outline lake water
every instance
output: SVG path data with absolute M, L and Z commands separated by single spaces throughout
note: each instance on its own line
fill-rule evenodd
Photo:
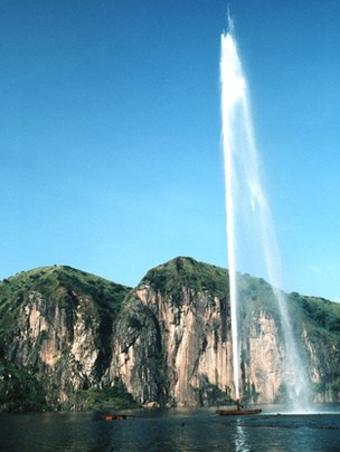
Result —
M 2 414 L 0 418 L 1 440 L 0 448 L 1 452 L 70 451 L 75 452 L 142 451 L 168 452 L 175 451 L 237 451 L 241 452 L 254 451 L 269 452 L 294 451 L 305 452 L 340 451 L 340 405 L 319 407 L 323 414 L 299 415 L 288 414 L 276 415 L 278 408 L 265 408 L 263 414 L 252 416 L 217 416 L 214 409 L 148 410 L 128 412 L 134 416 L 126 420 L 108 422 L 97 418 L 91 414 L 60 414 L 56 413 L 9 415 Z

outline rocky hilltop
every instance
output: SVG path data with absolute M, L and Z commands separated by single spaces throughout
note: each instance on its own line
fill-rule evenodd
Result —
M 133 289 L 66 266 L 45 267 L 19 274 L 0 282 L 0 404 L 5 410 L 88 409 L 107 407 L 150 406 L 190 406 L 226 404 L 233 396 L 228 285 L 228 272 L 224 269 L 181 256 L 149 271 L 137 287 Z M 263 280 L 240 274 L 240 283 L 243 308 L 240 314 L 242 327 L 241 366 L 243 393 L 248 400 L 262 402 L 281 402 L 286 396 L 284 365 L 285 356 L 279 315 L 270 285 Z M 320 298 L 306 297 L 293 293 L 287 295 L 294 329 L 298 338 L 313 387 L 315 401 L 331 401 L 339 398 L 340 380 L 340 305 Z

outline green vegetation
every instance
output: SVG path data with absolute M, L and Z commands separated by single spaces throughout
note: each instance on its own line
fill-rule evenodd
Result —
M 287 404 L 291 402 L 289 394 L 288 387 L 286 383 L 282 383 L 280 386 L 274 402 L 280 404 Z
M 320 386 L 324 390 L 331 390 L 333 394 L 339 393 L 337 382 L 338 372 L 333 371 L 339 361 L 340 337 L 340 303 L 336 303 L 320 298 L 303 296 L 296 293 L 286 294 L 282 292 L 287 301 L 287 305 L 293 330 L 298 337 L 307 334 L 308 340 L 318 354 L 322 370 Z M 208 291 L 209 296 L 217 295 L 221 299 L 229 298 L 228 279 L 228 274 L 225 269 L 199 262 L 187 257 L 179 257 L 149 271 L 142 281 L 164 296 L 168 296 L 173 303 L 180 302 L 183 297 L 183 290 L 188 287 L 195 293 Z M 246 338 L 250 328 L 260 328 L 259 324 L 254 323 L 254 317 L 262 312 L 273 317 L 278 328 L 278 332 L 282 337 L 280 310 L 273 289 L 264 279 L 252 277 L 248 274 L 238 274 L 238 290 L 239 298 L 242 302 L 239 307 L 240 329 L 240 335 Z M 258 395 L 252 386 L 245 379 L 245 367 L 244 370 L 244 392 L 254 401 Z M 278 400 L 286 400 L 286 387 L 283 385 L 278 394 Z M 304 359 L 308 359 L 305 351 L 301 346 L 301 353 Z M 246 357 L 242 355 L 242 365 L 246 366 Z
M 118 379 L 116 379 L 113 387 L 107 387 L 100 389 L 77 390 L 68 402 L 69 407 L 78 411 L 109 410 L 120 410 L 133 408 L 137 408 L 140 406 L 127 391 L 122 382 Z
M 336 333 L 340 333 L 340 303 L 335 303 L 330 301 L 323 298 L 311 297 L 305 297 L 293 291 L 289 296 L 293 303 L 299 304 L 302 309 L 307 317 L 319 327 L 325 329 L 330 332 Z
M 176 302 L 176 297 L 182 297 L 182 287 L 189 288 L 195 292 L 204 291 L 209 291 L 209 293 L 225 298 L 229 292 L 228 279 L 228 274 L 226 269 L 196 261 L 189 257 L 178 257 L 149 271 L 143 279 L 142 282 L 150 285 L 154 290 L 159 291 L 163 295 L 171 295 Z
M 0 406 L 7 411 L 26 410 L 68 409 L 84 410 L 101 409 L 124 409 L 138 406 L 119 379 L 113 385 L 98 389 L 112 359 L 112 342 L 115 334 L 126 337 L 126 341 L 135 340 L 141 331 L 153 334 L 155 346 L 148 357 L 150 370 L 161 387 L 167 385 L 163 372 L 165 360 L 162 350 L 161 330 L 157 329 L 152 309 L 145 316 L 145 306 L 140 303 L 133 303 L 137 296 L 135 291 L 97 276 L 65 266 L 52 266 L 39 268 L 18 274 L 0 282 Z M 340 393 L 340 378 L 338 373 L 340 320 L 340 305 L 321 298 L 303 296 L 294 292 L 286 296 L 294 331 L 301 336 L 302 332 L 307 334 L 309 343 L 316 353 L 322 370 L 319 383 L 314 388 L 321 396 L 330 392 L 335 396 Z M 141 282 L 167 298 L 170 304 L 181 304 L 185 293 L 192 298 L 199 294 L 204 294 L 207 303 L 212 303 L 215 296 L 222 300 L 219 307 L 223 321 L 221 334 L 227 337 L 229 291 L 227 270 L 222 268 L 196 261 L 188 257 L 179 257 L 149 271 Z M 254 316 L 263 311 L 276 319 L 280 334 L 280 315 L 272 288 L 265 280 L 245 274 L 238 275 L 239 296 L 242 301 L 240 315 L 243 335 L 249 334 L 249 328 L 260 328 L 254 321 Z M 89 330 L 95 358 L 91 377 L 87 380 L 79 363 L 70 352 L 73 342 L 75 320 L 79 314 L 83 317 L 85 330 Z M 36 336 L 21 335 L 29 330 L 23 308 L 30 305 L 34 300 L 44 319 L 45 325 Z M 246 343 L 241 356 L 243 391 L 250 401 L 258 398 L 254 384 L 247 380 L 246 369 L 249 360 Z M 46 365 L 41 359 L 41 352 L 46 352 L 46 344 L 57 341 L 56 349 L 63 351 L 53 370 L 46 371 Z M 207 383 L 200 394 L 203 403 L 209 403 L 214 399 L 223 401 L 226 396 Z M 19 356 L 19 361 L 28 363 L 26 368 L 20 368 L 8 361 L 10 356 Z M 287 397 L 285 384 L 281 386 L 277 400 L 283 400 Z M 64 328 L 56 336 L 56 311 Z M 118 316 L 122 319 L 126 315 L 126 332 L 116 322 Z M 79 387 L 79 380 L 84 389 L 75 391 L 73 387 Z M 60 403 L 61 388 L 65 402 Z
M 103 278 L 66 266 L 52 266 L 50 267 L 43 267 L 24 272 L 19 273 L 7 279 L 3 280 L 0 284 L 0 336 L 5 335 L 15 326 L 20 307 L 27 302 L 32 294 L 37 293 L 51 304 L 55 304 L 61 301 L 61 307 L 68 308 L 72 305 L 73 294 L 80 296 L 91 297 L 95 303 L 95 307 L 99 316 L 104 317 L 115 318 L 121 306 L 123 299 L 131 288 L 118 284 L 116 284 Z
M 231 393 L 231 389 L 227 386 L 225 387 L 225 391 L 223 391 L 215 385 L 210 383 L 206 377 L 205 379 L 201 381 L 201 385 L 199 391 L 198 389 L 198 394 L 201 406 L 209 406 L 214 405 L 219 406 L 228 404 L 232 403 Z
M 42 411 L 47 409 L 47 407 L 41 384 L 28 372 L 24 369 L 20 369 L 15 366 L 4 359 L 0 359 L 0 411 Z
M 3 359 L 0 359 L 0 411 L 15 412 L 38 411 L 47 411 L 58 406 L 51 407 L 47 402 L 44 395 L 45 391 L 40 382 L 26 369 L 20 369 Z M 106 387 L 102 389 L 97 389 L 79 390 L 72 394 L 66 403 L 58 408 L 64 410 L 73 410 L 82 411 L 112 409 L 117 410 L 140 407 L 139 405 L 126 390 L 121 381 L 117 379 L 113 387 Z
M 47 405 L 51 408 L 65 408 L 58 403 L 58 395 L 61 383 L 69 397 L 74 391 L 71 382 L 60 381 L 67 367 L 73 366 L 74 372 L 78 372 L 76 363 L 71 364 L 73 358 L 67 349 L 63 350 L 53 374 L 47 376 L 39 357 L 46 341 L 54 337 L 54 324 L 57 312 L 64 321 L 66 337 L 57 337 L 58 347 L 65 345 L 72 339 L 76 311 L 80 304 L 86 327 L 90 327 L 96 331 L 96 342 L 93 346 L 100 351 L 94 368 L 98 381 L 110 362 L 112 350 L 111 343 L 114 322 L 121 308 L 123 300 L 130 288 L 109 281 L 91 274 L 65 266 L 52 266 L 39 268 L 19 274 L 0 282 L 0 356 L 4 358 L 2 364 L 1 396 L 0 405 L 12 411 L 20 408 L 24 410 L 40 410 Z M 24 306 L 30 306 L 32 302 L 38 305 L 48 327 L 41 331 L 36 339 L 29 339 L 27 343 L 18 337 L 22 328 L 19 323 L 24 321 Z M 19 369 L 4 359 L 17 353 L 15 344 L 20 345 L 20 351 L 29 346 L 30 360 L 26 368 Z M 88 397 L 87 408 L 92 398 Z
M 336 376 L 338 377 L 331 383 L 331 387 L 330 388 L 333 394 L 333 396 L 337 396 L 340 392 L 340 376 Z

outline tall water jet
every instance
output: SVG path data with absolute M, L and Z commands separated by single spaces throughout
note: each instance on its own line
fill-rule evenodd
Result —
M 235 398 L 240 399 L 240 356 L 238 314 L 239 297 L 237 272 L 239 268 L 240 246 L 252 242 L 257 244 L 259 251 L 258 257 L 262 260 L 263 268 L 272 287 L 279 309 L 285 349 L 284 371 L 289 397 L 296 411 L 308 409 L 309 388 L 307 372 L 303 366 L 290 321 L 285 297 L 281 289 L 281 267 L 279 251 L 270 208 L 261 181 L 259 159 L 254 134 L 247 91 L 247 85 L 233 32 L 232 21 L 228 19 L 228 32 L 221 35 L 221 53 L 220 66 L 221 88 L 222 137 L 224 159 L 225 181 L 226 230 L 228 255 L 231 321 L 233 372 Z

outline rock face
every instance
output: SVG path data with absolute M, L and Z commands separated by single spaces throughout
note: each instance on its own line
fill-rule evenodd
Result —
M 226 301 L 205 293 L 197 294 L 188 288 L 183 288 L 178 300 L 169 298 L 154 290 L 149 285 L 143 284 L 135 291 L 128 311 L 123 313 L 118 322 L 117 336 L 115 338 L 111 374 L 121 376 L 129 392 L 134 393 L 141 402 L 147 404 L 155 400 L 169 405 L 190 406 L 213 403 L 219 399 L 226 400 L 226 391 L 230 391 L 231 377 L 230 352 L 230 339 L 226 333 Z
M 69 267 L 50 267 L 24 273 L 3 282 L 0 286 L 1 339 L 0 374 L 0 401 L 6 405 L 9 392 L 9 373 L 14 379 L 16 371 L 25 373 L 24 383 L 39 389 L 48 407 L 67 409 L 77 408 L 75 395 L 84 394 L 94 390 L 103 391 L 118 384 L 138 402 L 146 406 L 192 406 L 226 404 L 233 396 L 230 326 L 228 291 L 228 275 L 226 270 L 185 258 L 177 258 L 148 272 L 136 289 L 130 289 Z M 240 278 L 240 295 L 244 305 L 240 313 L 242 394 L 249 400 L 260 402 L 275 402 L 286 397 L 284 364 L 285 354 L 280 321 L 271 288 L 265 281 L 245 275 Z M 304 297 L 294 293 L 289 296 L 289 305 L 294 325 L 315 391 L 315 399 L 319 401 L 335 399 L 339 391 L 339 306 L 326 300 Z
M 2 326 L 7 328 L 1 336 L 1 347 L 3 357 L 18 368 L 36 377 L 43 387 L 48 405 L 60 407 L 68 402 L 71 394 L 77 391 L 100 386 L 104 371 L 112 359 L 112 350 L 111 345 L 114 321 L 124 297 L 129 289 L 125 287 L 68 267 L 50 267 L 24 273 L 4 282 L 0 290 L 2 306 Z
M 129 391 L 144 405 L 156 400 L 162 404 L 185 406 L 207 405 L 228 402 L 233 394 L 230 328 L 229 317 L 227 274 L 221 269 L 187 259 L 180 258 L 149 272 L 138 287 L 130 294 L 126 309 L 119 316 L 113 350 L 113 359 L 109 375 L 121 377 Z M 241 337 L 245 338 L 241 345 L 241 357 L 242 392 L 249 400 L 267 403 L 278 401 L 285 396 L 285 351 L 279 318 L 272 290 L 266 282 L 244 275 L 241 287 L 241 297 L 245 305 L 240 315 L 242 328 Z M 329 336 L 317 353 L 314 345 L 322 332 L 311 328 L 310 319 L 301 312 L 295 328 L 305 348 L 312 382 L 320 383 L 322 371 L 336 375 L 335 367 L 328 362 L 327 355 L 334 356 L 334 360 L 339 360 L 339 338 Z

